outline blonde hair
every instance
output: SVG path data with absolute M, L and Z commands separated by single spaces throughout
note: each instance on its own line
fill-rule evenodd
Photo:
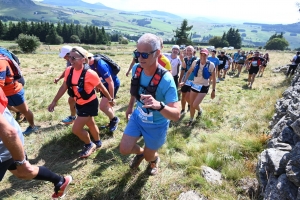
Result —
M 78 46 L 74 46 L 71 51 L 72 52 L 74 52 L 78 54 L 84 58 L 85 59 L 85 63 L 88 63 L 89 62 L 88 58 L 87 54 L 88 56 L 88 52 L 83 48 Z

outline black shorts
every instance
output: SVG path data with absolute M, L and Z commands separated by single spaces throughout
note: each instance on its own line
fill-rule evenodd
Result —
M 90 102 L 87 103 L 83 105 L 80 105 L 76 103 L 76 109 L 77 115 L 81 117 L 98 116 L 98 104 L 99 106 L 98 98 L 96 98 Z
M 191 86 L 190 86 L 185 85 L 181 87 L 181 92 L 184 93 L 190 92 L 191 88 Z
M 196 89 L 191 88 L 192 91 L 196 93 L 203 93 L 207 94 L 209 90 L 209 87 L 211 86 L 202 86 L 201 90 L 200 91 L 194 90 Z
M 174 76 L 173 77 L 174 81 L 177 88 L 178 88 L 178 77 L 179 79 L 178 75 Z
M 120 86 L 114 88 L 114 98 L 116 98 L 116 95 L 118 91 L 119 87 Z M 105 96 L 101 91 L 100 94 L 100 98 L 105 97 Z M 106 87 L 106 88 L 108 91 L 110 90 Z
M 249 71 L 249 75 L 256 74 L 258 73 L 259 69 L 259 67 L 250 67 Z
M 14 162 L 13 158 L 10 158 L 10 159 L 0 163 L 0 181 L 2 180 L 7 170 L 16 170 L 17 168 L 17 167 Z M 25 157 L 27 161 L 28 159 L 28 158 L 25 152 Z
M 225 65 L 218 65 L 218 71 L 219 71 L 225 68 Z

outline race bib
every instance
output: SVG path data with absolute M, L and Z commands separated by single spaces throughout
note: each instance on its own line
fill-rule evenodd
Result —
M 190 86 L 192 86 L 193 82 L 191 80 L 187 80 L 185 83 L 185 85 Z
M 193 89 L 199 92 L 201 91 L 202 85 L 194 84 L 190 87 Z
M 223 60 L 220 60 L 219 63 L 221 66 L 223 64 Z
M 244 57 L 241 57 L 238 59 L 243 60 L 244 60 Z
M 253 67 L 257 67 L 258 65 L 257 61 L 252 61 L 252 65 Z
M 140 118 L 142 122 L 147 123 L 153 123 L 153 112 L 149 112 L 149 114 L 145 113 L 142 108 L 141 109 L 138 105 L 137 107 L 138 117 Z

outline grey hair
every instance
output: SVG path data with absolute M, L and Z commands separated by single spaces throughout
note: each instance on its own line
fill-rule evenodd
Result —
M 190 45 L 186 47 L 186 49 L 190 48 L 192 51 L 193 53 L 194 51 L 194 47 Z
M 160 51 L 161 47 L 161 44 L 160 39 L 155 35 L 150 33 L 146 33 L 140 37 L 137 42 L 139 44 L 150 44 L 152 48 L 152 51 L 159 49 Z

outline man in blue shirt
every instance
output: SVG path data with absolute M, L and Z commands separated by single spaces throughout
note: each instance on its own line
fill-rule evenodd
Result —
M 118 77 L 114 74 L 112 69 L 104 60 L 100 59 L 98 60 L 93 54 L 89 53 L 88 56 L 89 60 L 89 64 L 92 69 L 97 72 L 98 76 L 100 77 L 103 84 L 107 89 L 109 91 L 110 95 L 113 99 L 115 98 L 120 85 L 120 81 Z M 119 122 L 120 120 L 115 114 L 113 109 L 109 104 L 109 100 L 104 96 L 102 92 L 100 92 L 100 97 L 102 97 L 99 107 L 101 111 L 105 113 L 109 118 L 110 122 L 108 125 L 109 130 L 112 132 L 116 130 Z
M 235 71 L 238 67 L 238 63 L 240 55 L 240 49 L 237 49 L 239 50 L 235 53 L 234 53 L 233 57 L 233 61 L 232 72 L 236 72 Z
M 132 70 L 133 76 L 130 89 L 131 97 L 126 113 L 127 120 L 129 120 L 120 143 L 120 151 L 123 155 L 136 154 L 130 165 L 131 168 L 137 168 L 144 159 L 149 162 L 147 169 L 147 173 L 150 175 L 154 175 L 158 173 L 158 166 L 160 159 L 157 152 L 160 147 L 165 143 L 170 120 L 179 121 L 180 116 L 177 92 L 176 86 L 172 74 L 158 64 L 158 58 L 161 53 L 161 46 L 159 38 L 155 35 L 148 33 L 146 33 L 139 38 L 135 55 L 139 58 L 139 63 L 134 66 Z M 143 137 L 145 144 L 144 148 L 140 147 L 137 142 L 141 136 Z M 157 89 L 151 92 L 147 89 L 153 85 Z M 136 108 L 133 107 L 136 101 Z M 159 71 L 164 73 L 159 75 Z
M 219 60 L 216 56 L 216 50 L 212 50 L 211 52 L 211 56 L 207 58 L 209 59 L 208 60 L 214 63 L 215 65 L 215 69 L 218 68 L 219 62 Z

